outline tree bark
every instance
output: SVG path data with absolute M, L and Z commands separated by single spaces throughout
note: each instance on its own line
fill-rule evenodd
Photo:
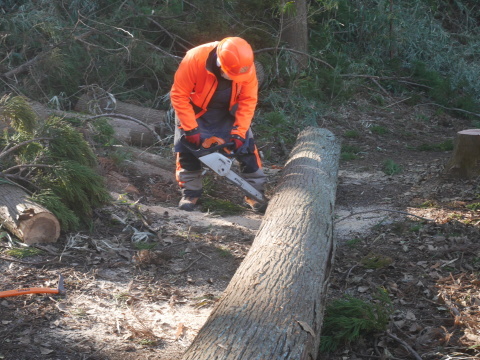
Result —
M 325 129 L 309 128 L 301 133 L 286 165 L 275 195 L 270 202 L 261 226 L 249 252 L 232 279 L 218 304 L 192 344 L 184 355 L 183 360 L 218 360 L 222 359 L 249 360 L 268 360 L 289 359 L 293 360 L 316 359 L 320 341 L 320 337 L 327 286 L 335 249 L 332 231 L 340 146 L 331 132 Z
M 51 212 L 39 205 L 29 200 L 27 193 L 17 186 L 8 184 L 2 182 L 0 185 L 0 199 L 2 199 L 0 206 L 0 219 L 2 226 L 18 238 L 27 244 L 56 242 L 60 234 L 60 225 L 58 220 Z
M 287 1 L 284 0 L 284 5 L 291 3 L 286 6 L 286 10 L 283 16 L 283 22 L 281 32 L 281 40 L 288 44 L 289 47 L 304 53 L 308 53 L 308 37 L 307 14 L 307 4 L 306 0 L 297 0 L 293 2 Z M 302 70 L 308 66 L 308 56 L 300 54 L 295 54 L 294 57 Z
M 456 136 L 454 150 L 453 154 L 446 167 L 447 172 L 455 176 L 466 179 L 472 178 L 480 175 L 480 129 L 469 129 L 467 130 L 459 131 Z

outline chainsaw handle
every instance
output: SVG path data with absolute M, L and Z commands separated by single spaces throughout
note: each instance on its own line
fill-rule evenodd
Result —
M 234 145 L 234 143 L 230 142 L 213 146 L 209 148 L 205 148 L 201 147 L 198 149 L 194 148 L 191 143 L 187 141 L 186 137 L 183 134 L 180 139 L 180 141 L 194 156 L 198 158 L 212 153 Z M 225 152 L 221 154 L 227 157 L 234 157 L 234 154 L 229 154 Z

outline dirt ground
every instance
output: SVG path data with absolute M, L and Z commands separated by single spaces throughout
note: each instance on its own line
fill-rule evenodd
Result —
M 344 149 L 350 149 L 357 158 L 340 161 L 335 217 L 335 235 L 337 249 L 328 301 L 350 295 L 370 301 L 378 288 L 386 289 L 394 308 L 388 330 L 344 346 L 335 353 L 321 354 L 320 359 L 480 359 L 480 255 L 479 226 L 480 192 L 478 180 L 459 180 L 445 175 L 444 168 L 453 151 L 442 151 L 438 145 L 454 138 L 457 131 L 472 127 L 471 121 L 448 115 L 431 106 L 410 106 L 393 97 L 386 106 L 359 99 L 332 111 L 319 119 L 318 126 L 328 128 L 341 139 Z M 209 315 L 219 297 L 248 251 L 263 217 L 246 209 L 238 215 L 221 216 L 211 211 L 182 212 L 175 208 L 180 196 L 175 184 L 162 182 L 156 177 L 124 173 L 130 183 L 112 189 L 115 203 L 96 212 L 92 231 L 63 234 L 57 243 L 38 247 L 42 253 L 24 258 L 13 257 L 11 250 L 20 246 L 4 232 L 0 234 L 0 290 L 33 287 L 56 287 L 59 274 L 64 278 L 67 295 L 25 295 L 0 299 L 0 359 L 12 360 L 55 359 L 63 360 L 154 359 L 179 359 Z M 285 157 L 264 162 L 271 182 L 267 194 L 272 197 Z M 214 178 L 213 196 L 241 204 L 241 196 Z

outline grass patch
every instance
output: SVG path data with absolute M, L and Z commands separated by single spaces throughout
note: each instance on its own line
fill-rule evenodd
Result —
M 353 139 L 361 137 L 357 130 L 348 130 L 344 132 L 344 137 L 347 138 Z
M 385 174 L 390 176 L 395 175 L 396 175 L 402 172 L 402 170 L 401 166 L 394 162 L 393 160 L 389 159 L 385 161 L 383 165 L 383 169 L 382 169 Z
M 6 251 L 6 253 L 10 256 L 18 258 L 22 258 L 39 255 L 43 253 L 43 251 L 39 249 L 35 248 L 14 248 Z
M 227 200 L 218 199 L 210 197 L 203 198 L 201 206 L 202 212 L 213 212 L 219 215 L 225 216 L 232 215 L 237 215 L 242 213 L 245 209 L 242 207 Z
M 370 253 L 363 258 L 361 259 L 361 263 L 365 268 L 370 269 L 378 269 L 387 267 L 393 262 L 392 258 L 380 254 Z
M 480 208 L 480 203 L 474 203 L 470 204 L 465 206 L 465 207 L 470 210 L 475 211 L 479 210 Z
M 355 239 L 348 240 L 346 243 L 346 245 L 350 247 L 354 247 L 362 241 L 364 240 L 360 238 L 353 238 Z
M 357 158 L 358 158 L 358 154 L 359 154 L 361 150 L 357 146 L 351 145 L 343 145 L 341 149 L 341 154 L 340 156 L 341 160 L 353 160 Z
M 217 247 L 216 249 L 219 254 L 219 256 L 224 257 L 229 257 L 233 256 L 230 250 L 231 249 L 229 249 L 225 247 Z
M 328 305 L 326 309 L 321 335 L 320 350 L 323 353 L 334 352 L 340 345 L 348 344 L 374 333 L 386 330 L 389 321 L 389 317 L 393 311 L 393 306 L 390 300 L 387 291 L 380 288 L 374 296 L 375 303 L 364 301 L 350 296 L 340 299 L 335 300 Z
M 140 241 L 142 242 L 136 242 L 134 245 L 135 249 L 142 250 L 150 250 L 154 249 L 157 245 L 157 243 L 155 243 Z
M 454 147 L 454 145 L 453 140 L 447 140 L 443 142 L 435 144 L 423 144 L 419 145 L 416 149 L 419 151 L 452 151 Z
M 383 135 L 388 133 L 389 132 L 388 129 L 382 126 L 378 125 L 373 125 L 375 126 L 370 127 L 370 131 L 374 134 L 379 135 Z

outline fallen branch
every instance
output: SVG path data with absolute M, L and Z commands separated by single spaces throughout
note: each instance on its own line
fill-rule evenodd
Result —
M 446 107 L 442 105 L 434 103 L 422 103 L 424 104 L 419 104 L 414 106 L 427 105 L 431 105 L 440 107 L 446 110 L 453 111 L 457 111 L 480 117 L 480 114 L 457 108 L 454 108 Z
M 389 330 L 385 333 L 390 337 L 398 342 L 406 348 L 412 355 L 416 360 L 422 360 L 422 357 L 409 345 L 406 342 L 392 334 Z

